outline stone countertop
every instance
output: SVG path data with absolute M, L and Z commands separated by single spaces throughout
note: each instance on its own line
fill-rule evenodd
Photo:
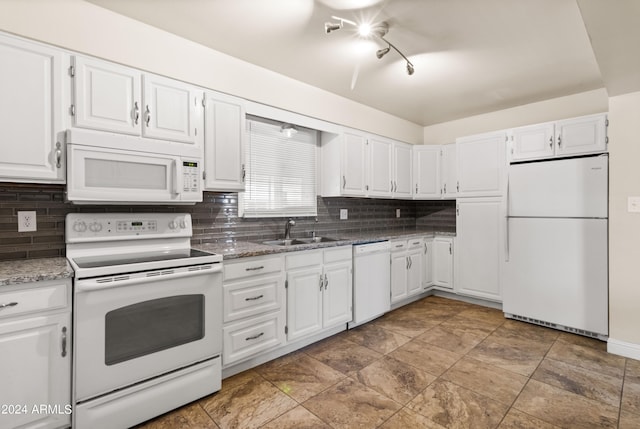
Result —
M 0 286 L 6 286 L 41 281 L 62 279 L 73 277 L 74 272 L 64 257 L 49 258 L 20 260 L 0 261 Z
M 218 243 L 209 243 L 192 246 L 197 249 L 222 255 L 224 260 L 289 252 L 322 248 L 359 244 L 364 244 L 372 242 L 415 237 L 451 236 L 455 238 L 455 233 L 448 232 L 428 231 L 405 231 L 401 232 L 397 231 L 384 231 L 382 232 L 366 232 L 354 234 L 340 234 L 340 240 L 328 242 L 303 244 L 282 246 L 276 245 L 268 245 L 257 242 L 241 241 L 233 241 Z

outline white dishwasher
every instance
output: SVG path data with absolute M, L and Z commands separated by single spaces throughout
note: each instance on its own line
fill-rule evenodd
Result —
M 390 310 L 390 244 L 387 240 L 372 243 L 353 245 L 353 293 L 353 321 L 348 323 L 348 327 L 352 328 L 376 318 L 382 315 Z

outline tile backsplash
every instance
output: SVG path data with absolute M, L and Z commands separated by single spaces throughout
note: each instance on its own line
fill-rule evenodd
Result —
M 237 193 L 204 192 L 203 202 L 188 206 L 163 205 L 156 206 L 80 205 L 74 205 L 64 201 L 64 185 L 45 185 L 0 183 L 0 260 L 65 256 L 64 229 L 66 213 L 77 212 L 183 212 L 192 214 L 194 233 L 191 243 L 196 244 L 234 240 L 258 241 L 283 237 L 285 220 L 281 218 L 244 219 L 238 216 Z M 291 231 L 291 237 L 308 237 L 315 229 L 316 235 L 337 236 L 343 234 L 389 230 L 408 231 L 418 228 L 427 230 L 455 232 L 455 201 L 414 201 L 356 198 L 318 198 L 318 210 L 317 223 L 315 217 L 295 217 L 296 224 Z M 37 232 L 17 232 L 17 211 L 36 211 Z M 348 209 L 348 220 L 339 220 L 340 209 Z M 400 218 L 396 218 L 396 209 L 400 209 Z

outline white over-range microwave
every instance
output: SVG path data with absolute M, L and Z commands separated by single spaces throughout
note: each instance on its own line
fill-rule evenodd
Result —
M 77 204 L 192 204 L 202 201 L 202 156 L 199 150 L 188 145 L 109 133 L 73 129 L 66 132 L 67 148 L 67 200 Z

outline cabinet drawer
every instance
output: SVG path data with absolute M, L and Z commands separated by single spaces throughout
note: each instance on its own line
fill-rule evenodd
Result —
M 284 311 L 280 310 L 279 311 L 240 322 L 225 325 L 223 329 L 223 365 L 228 365 L 250 357 L 281 344 L 284 340 Z
M 395 240 L 390 242 L 390 248 L 392 252 L 400 251 L 404 251 L 408 248 L 408 244 L 407 240 Z
M 36 287 L 24 288 L 0 293 L 0 318 L 2 318 L 40 311 L 43 311 L 66 307 L 68 304 L 68 282 L 51 281 L 53 282 L 43 282 Z
M 333 248 L 324 250 L 324 262 L 325 264 L 339 261 L 352 260 L 352 246 L 343 246 L 341 247 Z
M 240 262 L 232 262 L 224 264 L 224 281 L 229 280 L 245 278 L 265 274 L 276 273 L 282 270 L 282 258 L 278 256 L 279 257 L 259 258 L 252 258 L 249 260 L 243 260 Z
M 298 268 L 318 265 L 322 265 L 322 251 L 318 250 L 311 250 L 307 251 L 297 252 L 286 256 L 286 269 L 288 270 Z
M 408 246 L 408 248 L 413 249 L 422 247 L 424 243 L 424 238 L 420 237 L 418 238 L 412 238 L 407 240 Z
M 267 276 L 223 285 L 224 311 L 224 323 L 248 317 L 254 316 L 279 309 L 282 305 L 284 293 L 284 277 L 280 274 L 273 276 Z

